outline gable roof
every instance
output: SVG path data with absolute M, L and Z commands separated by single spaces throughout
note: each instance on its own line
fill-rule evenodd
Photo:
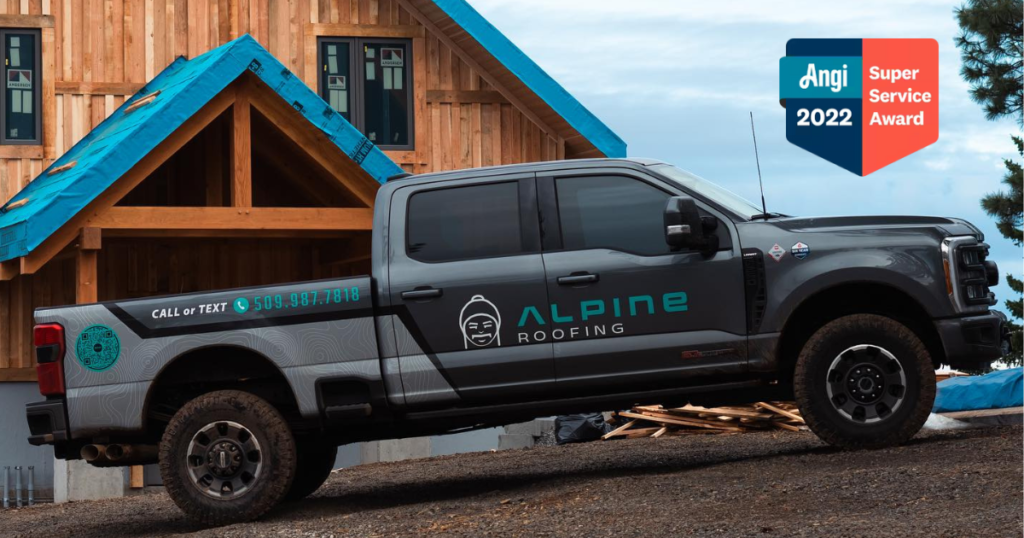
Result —
M 470 5 L 466 0 L 409 0 L 431 24 L 441 29 L 461 48 L 497 77 L 506 87 L 532 109 L 536 108 L 539 117 L 562 135 L 575 157 L 603 157 L 626 158 L 626 143 Z
M 375 180 L 383 184 L 388 177 L 404 172 L 248 34 L 190 60 L 179 57 L 55 162 L 0 209 L 0 262 L 13 259 L 29 253 L 120 178 L 205 105 L 247 70 L 252 72 L 283 99 L 298 111 Z M 151 103 L 129 111 L 132 104 L 157 92 Z M 49 171 L 76 162 L 73 167 L 51 175 Z

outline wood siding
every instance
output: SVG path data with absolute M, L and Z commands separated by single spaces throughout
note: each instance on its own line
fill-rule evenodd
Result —
M 389 28 L 423 27 L 397 0 L 0 0 L 0 21 L 4 15 L 53 15 L 55 40 L 52 44 L 54 57 L 52 73 L 43 72 L 55 80 L 55 111 L 42 121 L 54 128 L 55 157 L 66 151 L 179 55 L 191 58 L 248 32 L 303 80 L 316 80 L 306 74 L 310 52 L 303 38 L 309 24 L 343 31 L 347 24 L 370 36 L 379 27 L 381 35 L 389 35 Z M 507 101 L 435 34 L 425 31 L 425 46 L 413 52 L 413 62 L 423 63 L 426 81 L 414 81 L 425 90 L 425 102 L 416 104 L 417 141 L 415 151 L 388 152 L 404 169 L 417 173 L 442 170 L 564 158 L 564 143 L 527 118 L 526 114 Z M 23 150 L 14 157 L 0 159 L 0 203 L 5 202 L 34 178 L 52 161 L 41 158 L 42 151 Z

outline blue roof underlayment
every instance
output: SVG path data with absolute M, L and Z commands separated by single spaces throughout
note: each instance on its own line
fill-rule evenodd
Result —
M 29 253 L 109 187 L 212 99 L 247 70 L 251 71 L 325 134 L 372 177 L 383 184 L 388 177 L 404 172 L 399 167 L 251 37 L 246 35 L 191 60 L 177 59 L 0 209 L 0 262 L 13 259 Z M 125 110 L 134 102 L 158 90 L 159 94 L 152 102 L 126 114 Z M 47 171 L 77 160 L 73 168 L 51 175 Z M 8 208 L 27 198 L 24 205 Z
M 626 157 L 626 143 L 577 100 L 464 0 L 433 0 L 436 5 L 538 96 L 607 157 L 618 158 Z

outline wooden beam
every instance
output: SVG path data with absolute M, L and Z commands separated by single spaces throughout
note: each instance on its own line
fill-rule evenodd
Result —
M 457 103 L 461 104 L 470 103 L 495 104 L 508 104 L 509 102 L 500 92 L 483 90 L 428 90 L 426 94 L 428 102 L 449 103 Z
M 231 180 L 231 206 L 236 207 L 252 207 L 252 160 L 251 127 L 251 111 L 248 93 L 245 86 L 241 86 L 238 91 L 232 110 L 232 142 L 231 153 L 232 157 Z
M 104 230 L 104 238 L 163 238 L 184 239 L 188 238 L 209 239 L 230 239 L 234 238 L 243 239 L 342 239 L 351 237 L 354 233 L 366 233 L 362 231 L 334 230 L 310 230 L 298 231 L 290 229 L 281 230 L 270 229 L 170 229 L 148 228 L 150 229 L 110 229 Z
M 229 87 L 211 100 L 201 109 L 117 181 L 30 253 L 21 259 L 20 274 L 33 274 L 68 245 L 78 234 L 80 229 L 87 226 L 89 219 L 107 208 L 111 207 L 126 195 L 234 103 L 234 87 Z
M 756 402 L 755 406 L 775 413 L 799 422 L 803 425 L 804 419 L 799 415 L 778 407 L 772 405 L 765 402 Z
M 113 207 L 90 220 L 90 225 L 104 229 L 104 233 L 111 230 L 266 230 L 303 232 L 308 231 L 371 231 L 373 210 L 369 208 L 257 208 L 177 207 Z
M 44 145 L 0 145 L 0 158 L 9 159 L 42 159 L 44 155 Z
M 0 262 L 0 281 L 9 281 L 20 274 L 20 265 L 19 260 L 16 259 Z
M 78 248 L 82 250 L 100 250 L 102 247 L 102 230 L 95 227 L 86 227 L 81 230 L 79 241 Z
M 23 368 L 8 368 L 0 369 L 0 382 L 34 382 L 38 379 L 35 367 L 25 367 Z
M 0 15 L 0 27 L 7 28 L 53 28 L 55 19 L 52 15 Z
M 443 31 L 419 10 L 408 0 L 398 0 L 399 4 L 404 8 L 436 37 L 464 61 L 489 84 L 497 90 L 522 113 L 542 130 L 553 137 L 559 137 L 558 133 L 542 120 L 507 88 L 497 80 L 497 78 L 481 65 L 463 49 L 459 46 Z
M 52 160 L 57 158 L 56 147 L 56 129 L 57 121 L 47 119 L 56 117 L 56 107 L 55 80 L 57 76 L 55 69 L 56 42 L 55 31 L 53 27 L 53 17 L 48 17 L 50 26 L 42 28 L 40 32 L 41 44 L 41 95 L 42 133 L 43 158 Z
M 133 95 L 146 85 L 141 83 L 103 82 L 69 81 L 55 81 L 55 89 L 56 93 L 78 95 Z
M 393 25 L 389 26 L 356 24 L 323 24 L 307 23 L 304 28 L 306 36 L 357 37 L 390 38 L 408 38 L 425 37 L 425 29 L 418 25 Z

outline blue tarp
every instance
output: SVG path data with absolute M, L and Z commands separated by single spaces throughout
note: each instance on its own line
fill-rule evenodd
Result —
M 246 35 L 190 60 L 179 57 L 130 99 L 16 195 L 0 211 L 0 261 L 21 257 L 29 253 L 129 170 L 212 99 L 247 70 L 253 73 L 309 120 L 312 126 L 323 131 L 332 142 L 381 184 L 389 177 L 404 172 L 400 168 L 250 36 Z M 125 110 L 134 102 L 157 91 L 161 92 L 150 103 L 126 114 Z M 72 162 L 78 163 L 72 168 L 50 176 L 47 171 Z
M 939 383 L 933 410 L 936 413 L 1014 407 L 1024 406 L 1024 368 L 1014 368 L 994 372 L 981 376 L 954 377 Z

